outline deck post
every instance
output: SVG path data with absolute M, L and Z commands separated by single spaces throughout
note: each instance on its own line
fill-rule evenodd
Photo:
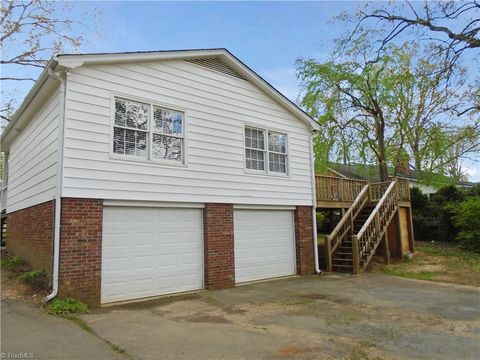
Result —
M 384 254 L 384 258 L 386 265 L 389 265 L 390 263 L 390 253 L 388 239 L 388 226 L 386 230 L 385 230 L 383 242 L 384 242 L 383 247 Z
M 359 246 L 358 237 L 355 235 L 353 235 L 352 238 L 352 247 L 353 267 L 353 272 L 354 274 L 358 274 L 360 271 Z
M 325 252 L 326 270 L 328 272 L 332 272 L 332 266 L 331 251 L 331 247 L 330 236 L 328 235 L 325 239 Z
M 414 236 L 413 221 L 412 208 L 410 203 L 408 215 L 409 229 L 410 229 L 409 234 L 409 240 L 410 250 L 413 254 L 415 252 L 414 247 Z
M 401 208 L 399 205 L 397 208 L 397 214 L 396 218 L 397 226 L 397 232 L 399 251 L 399 255 L 400 259 L 403 259 L 403 233 L 401 223 Z

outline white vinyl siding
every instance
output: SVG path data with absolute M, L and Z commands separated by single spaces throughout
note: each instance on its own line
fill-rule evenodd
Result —
M 60 96 L 57 89 L 38 111 L 32 120 L 13 142 L 10 148 L 8 160 L 9 177 L 8 183 L 7 212 L 12 212 L 54 199 L 56 187 L 58 141 L 59 109 Z
M 181 60 L 163 61 L 125 64 L 84 66 L 71 71 L 68 80 L 64 161 L 64 196 L 112 199 L 195 202 L 214 202 L 246 204 L 291 205 L 312 205 L 312 184 L 310 168 L 309 131 L 308 127 L 252 84 L 246 81 Z M 184 166 L 176 166 L 150 161 L 124 161 L 110 156 L 112 105 L 114 96 L 152 104 L 167 109 L 183 109 L 186 119 L 184 133 Z M 289 155 L 289 176 L 272 176 L 245 173 L 244 127 L 246 123 L 262 128 L 278 130 L 288 135 Z

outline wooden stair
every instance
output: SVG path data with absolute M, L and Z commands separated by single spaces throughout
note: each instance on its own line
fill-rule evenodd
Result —
M 388 241 L 385 237 L 388 226 L 398 208 L 398 198 L 396 182 L 392 181 L 366 185 L 329 236 L 326 242 L 326 253 L 327 271 L 358 273 L 365 270 L 383 239 L 388 252 Z

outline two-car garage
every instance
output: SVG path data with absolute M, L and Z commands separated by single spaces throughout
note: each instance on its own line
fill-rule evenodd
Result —
M 101 294 L 101 303 L 108 303 L 202 289 L 204 285 L 204 264 L 203 209 L 198 207 L 186 208 L 118 206 L 104 206 L 103 222 Z M 292 275 L 296 272 L 294 223 L 292 210 L 252 209 L 235 209 L 233 213 L 234 237 L 235 283 Z

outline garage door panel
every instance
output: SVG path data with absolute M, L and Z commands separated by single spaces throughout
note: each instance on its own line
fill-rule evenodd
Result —
M 104 231 L 102 249 L 102 302 L 104 303 L 199 289 L 203 288 L 203 250 L 201 209 L 192 209 L 121 207 L 105 207 L 104 212 Z
M 236 282 L 241 282 L 250 281 L 295 274 L 295 249 L 293 223 L 293 212 L 285 210 L 235 210 L 234 214 L 235 270 Z

